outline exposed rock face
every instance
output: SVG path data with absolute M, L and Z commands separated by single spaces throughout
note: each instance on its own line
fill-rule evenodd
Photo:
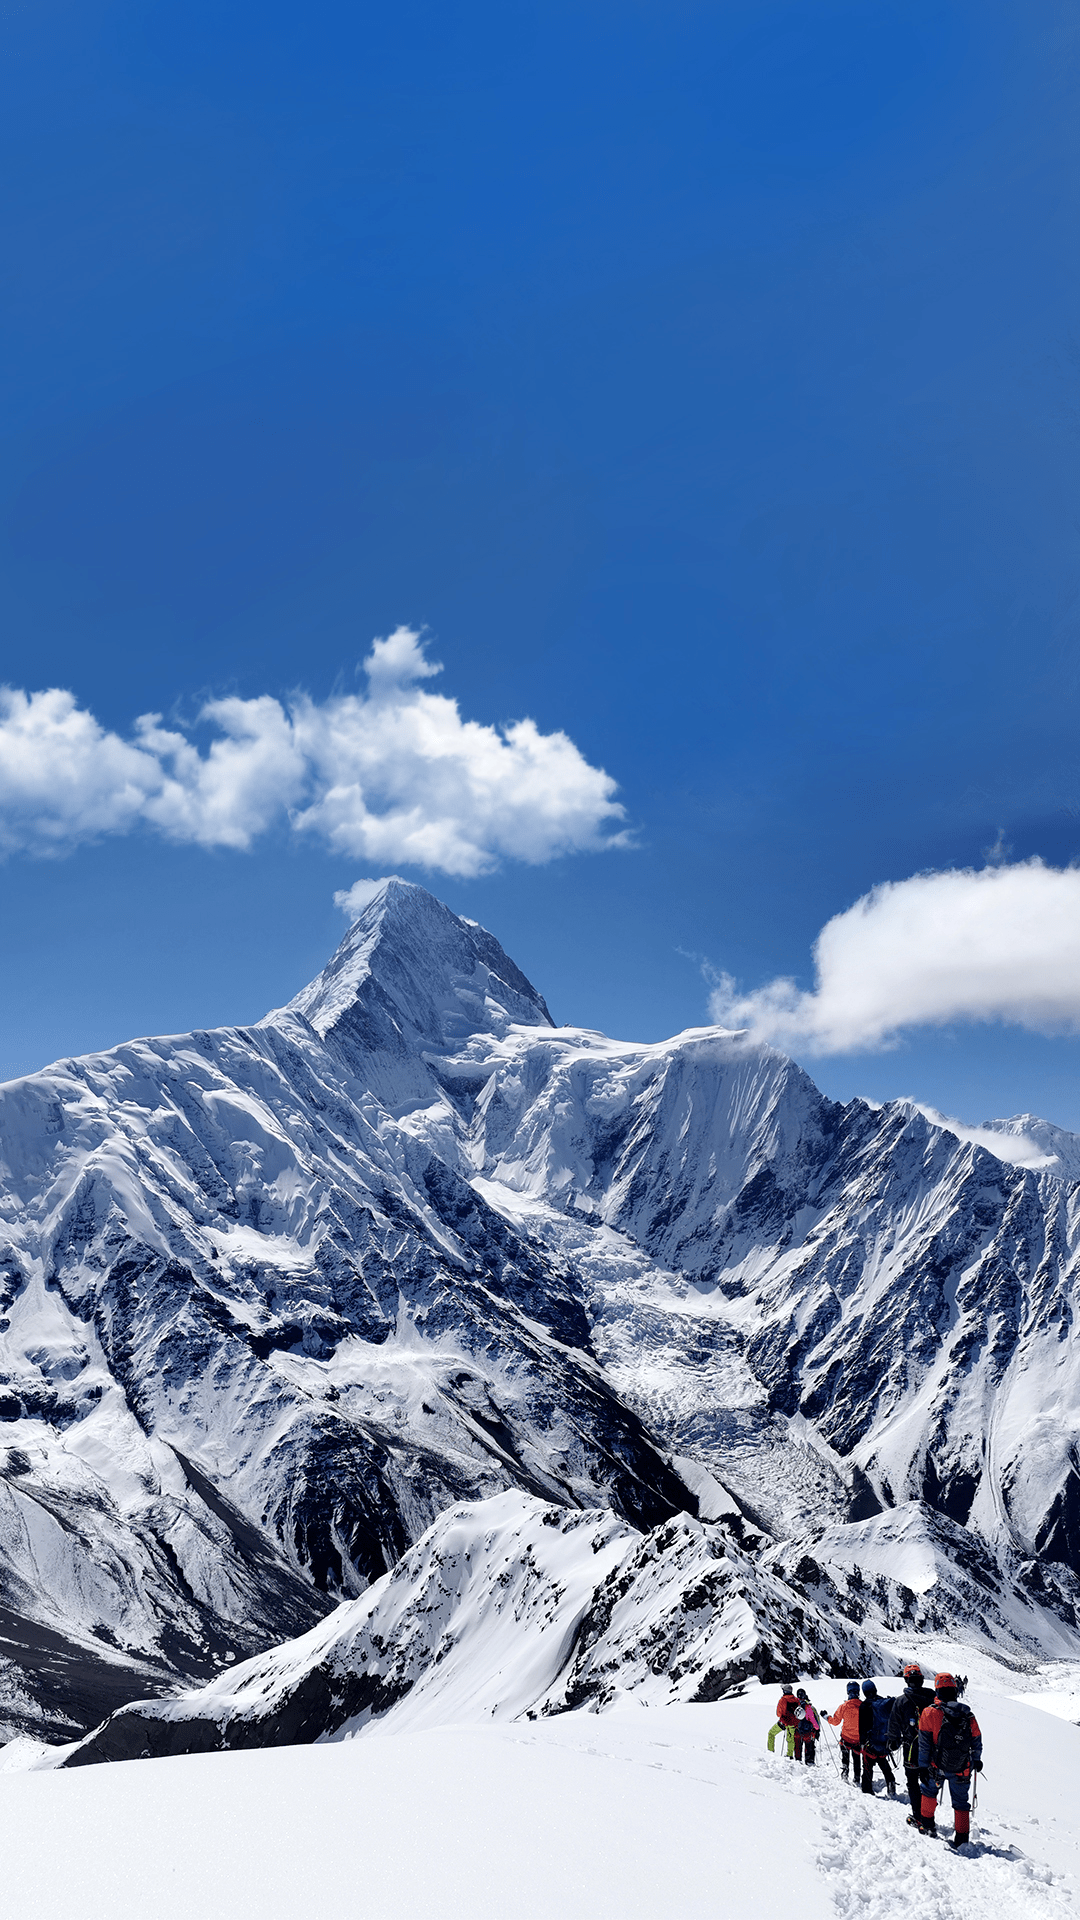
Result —
M 789 1059 L 714 1028 L 639 1047 L 552 1025 L 544 1002 L 491 936 L 406 882 L 386 883 L 317 981 L 257 1027 L 134 1042 L 0 1087 L 0 1596 L 11 1631 L 0 1634 L 10 1728 L 77 1732 L 126 1697 L 200 1680 L 312 1624 L 393 1566 L 447 1509 L 510 1489 L 571 1511 L 604 1510 L 646 1537 L 670 1524 L 673 1567 L 699 1497 L 730 1515 L 722 1571 L 769 1539 L 800 1540 L 920 1501 L 1013 1577 L 1044 1581 L 1046 1607 L 1067 1616 L 1080 1550 L 1076 1305 L 1080 1150 L 1056 1130 L 1017 1120 L 966 1139 L 909 1105 L 833 1104 Z
M 301 1638 L 259 1657 L 197 1691 L 126 1707 L 61 1760 L 68 1767 L 108 1760 L 314 1740 L 344 1730 L 355 1731 L 376 1715 L 398 1730 L 419 1725 L 553 1713 L 629 1691 L 657 1701 L 711 1699 L 751 1673 L 770 1680 L 810 1664 L 836 1672 L 874 1663 L 875 1651 L 852 1623 L 797 1595 L 774 1574 L 758 1571 L 719 1525 L 711 1527 L 682 1516 L 643 1536 L 605 1511 L 572 1511 L 509 1492 L 444 1515 L 391 1573 Z

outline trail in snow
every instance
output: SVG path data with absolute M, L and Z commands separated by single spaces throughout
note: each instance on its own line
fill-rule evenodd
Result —
M 948 1795 L 937 1813 L 941 1838 L 925 1837 L 907 1826 L 908 1803 L 902 1769 L 897 1770 L 897 1797 L 891 1800 L 880 1787 L 871 1797 L 841 1779 L 831 1729 L 818 1748 L 818 1764 L 813 1768 L 745 1747 L 764 1733 L 761 1709 L 772 1693 L 754 1686 L 742 1699 L 718 1703 L 706 1741 L 694 1737 L 702 1709 L 618 1710 L 592 1718 L 571 1714 L 544 1729 L 543 1738 L 595 1756 L 711 1785 L 725 1796 L 716 1810 L 728 1843 L 725 1807 L 737 1796 L 739 1818 L 755 1793 L 753 1782 L 800 1805 L 801 1818 L 775 1818 L 776 1857 L 790 1873 L 792 1838 L 804 1835 L 809 1812 L 816 1835 L 805 1870 L 827 1897 L 839 1920 L 896 1920 L 915 1912 L 931 1920 L 1052 1920 L 1075 1913 L 1080 1836 L 1074 1814 L 1080 1770 L 1080 1738 L 1073 1727 L 1040 1727 L 1041 1716 L 1006 1700 L 979 1703 L 983 1722 L 990 1727 L 993 1759 L 989 1781 L 981 1782 L 969 1846 L 956 1855 L 946 1843 L 953 1824 Z M 742 1779 L 733 1783 L 729 1769 L 741 1757 Z M 817 1683 L 821 1702 L 830 1696 L 831 1683 Z M 768 1882 L 774 1861 L 761 1861 L 762 1878 Z
M 1075 1912 L 1075 1900 L 1065 1878 L 1015 1844 L 1005 1842 L 999 1820 L 983 1825 L 976 1810 L 972 1844 L 955 1856 L 944 1839 L 926 1838 L 907 1826 L 908 1804 L 899 1773 L 897 1798 L 891 1801 L 879 1793 L 869 1797 L 835 1775 L 768 1757 L 755 1763 L 755 1770 L 782 1780 L 788 1792 L 816 1803 L 824 1834 L 816 1861 L 841 1920 L 892 1920 L 905 1909 L 941 1920 L 987 1920 L 999 1915 L 1045 1916 L 1049 1920 Z M 947 1805 L 937 1813 L 942 1835 L 952 1832 L 951 1811 Z

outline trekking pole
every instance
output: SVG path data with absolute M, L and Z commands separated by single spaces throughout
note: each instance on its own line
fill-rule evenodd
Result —
M 843 1776 L 838 1743 L 826 1717 L 821 1723 L 822 1727 L 826 1730 L 831 1745 L 826 1748 L 832 1753 L 837 1770 Z

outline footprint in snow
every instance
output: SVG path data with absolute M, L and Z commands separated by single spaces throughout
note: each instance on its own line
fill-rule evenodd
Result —
M 1011 1845 L 995 1846 L 992 1832 L 976 1827 L 974 1839 L 962 1853 L 954 1855 L 943 1840 L 920 1835 L 906 1825 L 907 1799 L 864 1795 L 832 1774 L 797 1767 L 791 1760 L 770 1757 L 753 1762 L 753 1771 L 780 1781 L 798 1797 L 816 1796 L 820 1805 L 824 1839 L 815 1860 L 841 1920 L 909 1920 L 913 1911 L 938 1920 L 1055 1920 L 1077 1912 L 1072 1894 L 1050 1868 Z

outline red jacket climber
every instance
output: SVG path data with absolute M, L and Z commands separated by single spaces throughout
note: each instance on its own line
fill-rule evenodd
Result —
M 972 1773 L 982 1768 L 982 1733 L 970 1708 L 957 1699 L 957 1683 L 950 1673 L 940 1673 L 935 1677 L 935 1702 L 923 1710 L 919 1723 L 919 1759 L 921 1794 L 920 1830 L 929 1833 L 936 1831 L 935 1820 L 937 1797 L 947 1779 L 954 1812 L 953 1847 L 967 1843 L 970 1828 L 969 1785 Z
M 783 1727 L 794 1726 L 797 1715 L 797 1709 L 800 1704 L 792 1687 L 786 1685 L 777 1706 L 776 1713 L 777 1722 Z

